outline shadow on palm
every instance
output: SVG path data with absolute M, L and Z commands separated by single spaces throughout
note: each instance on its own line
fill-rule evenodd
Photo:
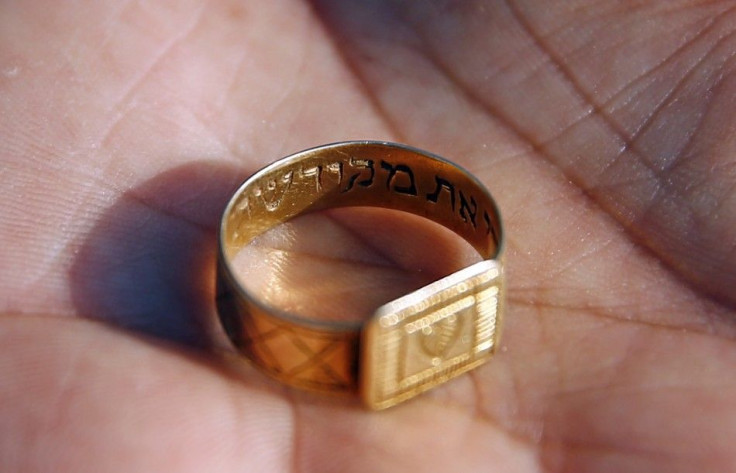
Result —
M 205 328 L 209 326 L 213 317 L 212 293 L 214 285 L 215 234 L 219 218 L 229 197 L 245 174 L 238 168 L 214 162 L 194 162 L 165 172 L 125 193 L 108 209 L 88 235 L 76 258 L 70 274 L 75 303 L 80 315 L 93 319 L 100 319 L 118 326 L 161 338 L 186 344 L 203 346 L 208 343 Z

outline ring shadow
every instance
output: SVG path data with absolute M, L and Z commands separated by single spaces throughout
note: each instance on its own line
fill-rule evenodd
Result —
M 206 347 L 212 344 L 211 329 L 216 318 L 214 295 L 216 244 L 216 229 L 223 210 L 230 196 L 247 175 L 243 169 L 232 165 L 207 161 L 186 164 L 166 171 L 123 194 L 118 200 L 97 222 L 82 245 L 70 270 L 73 302 L 82 316 L 99 320 L 140 333 L 190 346 Z

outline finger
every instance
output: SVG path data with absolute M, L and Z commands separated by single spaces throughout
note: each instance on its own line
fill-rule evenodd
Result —
M 270 392 L 245 385 L 207 361 L 112 330 L 100 324 L 81 320 L 34 317 L 17 318 L 5 316 L 0 318 L 0 344 L 3 348 L 0 368 L 0 471 L 55 472 L 101 471 L 112 472 L 148 471 L 212 472 L 258 471 L 287 471 L 291 453 L 293 421 L 288 402 Z
M 478 420 L 461 409 L 428 398 L 388 413 L 378 414 L 362 410 L 354 400 L 325 399 L 291 391 L 287 395 L 272 383 L 263 383 L 247 369 L 236 377 L 212 362 L 151 341 L 145 341 L 96 323 L 78 319 L 0 316 L 0 380 L 0 467 L 2 471 L 57 472 L 201 471 L 224 472 L 257 471 L 332 472 L 406 471 L 407 466 L 420 467 L 425 471 L 443 471 L 455 467 L 468 471 L 483 471 L 489 461 L 509 472 L 533 471 L 535 447 L 511 438 L 492 424 Z

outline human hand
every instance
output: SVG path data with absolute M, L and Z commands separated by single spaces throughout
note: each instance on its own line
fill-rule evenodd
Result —
M 0 471 L 315 471 L 692 472 L 733 470 L 736 466 L 735 314 L 736 296 L 736 214 L 734 160 L 733 2 L 725 2 L 356 2 L 189 2 L 4 3 L 0 8 L 0 151 L 2 158 L 1 256 L 0 381 Z M 367 138 L 405 142 L 455 160 L 484 181 L 498 202 L 506 226 L 508 295 L 502 349 L 484 366 L 410 402 L 380 413 L 365 412 L 354 402 L 320 398 L 282 388 L 246 366 L 236 371 L 208 353 L 205 334 L 213 309 L 214 230 L 225 200 L 243 177 L 276 158 L 320 143 Z M 418 283 L 422 276 L 411 270 L 438 246 L 435 239 L 399 244 L 386 256 L 370 244 L 387 238 L 368 218 L 319 215 L 293 228 L 299 238 L 261 249 L 311 264 L 349 293 L 371 280 L 377 299 Z M 333 241 L 316 255 L 293 243 Z M 320 309 L 325 293 L 298 296 Z M 358 264 L 361 278 L 347 277 Z

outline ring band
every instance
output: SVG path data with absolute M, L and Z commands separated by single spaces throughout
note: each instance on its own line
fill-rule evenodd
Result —
M 320 392 L 358 392 L 369 409 L 381 409 L 399 403 L 476 367 L 488 360 L 498 346 L 503 296 L 502 246 L 503 236 L 499 212 L 489 192 L 475 177 L 451 162 L 421 150 L 388 142 L 356 141 L 328 145 L 303 151 L 282 159 L 255 173 L 241 185 L 225 208 L 218 235 L 217 308 L 224 329 L 238 350 L 266 373 L 290 386 Z M 365 323 L 312 320 L 271 307 L 256 298 L 239 283 L 231 265 L 236 253 L 260 234 L 302 213 L 344 206 L 371 206 L 400 210 L 428 218 L 454 231 L 468 242 L 485 259 L 378 308 Z

